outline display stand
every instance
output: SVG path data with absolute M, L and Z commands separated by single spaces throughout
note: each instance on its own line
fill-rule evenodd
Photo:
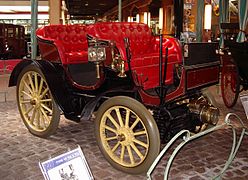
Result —
M 199 133 L 192 135 L 191 134 L 188 130 L 183 130 L 176 134 L 163 149 L 153 163 L 149 169 L 147 173 L 147 180 L 151 180 L 151 174 L 157 165 L 160 160 L 176 140 L 183 136 L 183 140 L 174 150 L 169 158 L 169 159 L 165 168 L 164 175 L 164 179 L 167 180 L 168 178 L 170 169 L 173 162 L 173 161 L 178 153 L 184 146 L 186 144 L 191 141 L 200 137 L 208 134 L 216 130 L 222 129 L 226 126 L 230 126 L 232 128 L 233 136 L 233 143 L 230 155 L 223 168 L 217 175 L 212 178 L 213 179 L 221 179 L 222 176 L 228 168 L 232 162 L 235 157 L 243 139 L 244 135 L 248 135 L 248 131 L 243 122 L 237 115 L 233 113 L 230 113 L 226 115 L 224 123 L 208 129 Z M 236 131 L 233 124 L 231 122 L 230 116 L 234 116 L 237 120 L 238 119 L 241 126 L 242 130 L 241 134 L 237 142 L 237 138 Z
M 49 159 L 39 163 L 40 168 L 46 180 L 59 180 L 57 179 L 66 180 L 92 180 L 94 179 L 87 162 L 85 157 L 79 145 L 77 148 L 72 150 L 68 149 L 68 151 L 55 157 L 50 157 Z

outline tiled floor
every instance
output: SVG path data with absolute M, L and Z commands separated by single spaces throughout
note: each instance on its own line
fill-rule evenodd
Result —
M 3 74 L 5 75 L 0 75 L 0 102 L 13 101 L 17 100 L 16 99 L 16 95 L 15 92 L 16 88 L 14 87 L 8 87 L 8 83 L 10 75 L 11 74 Z
M 118 179 L 127 179 L 131 180 L 146 179 L 146 175 L 132 175 L 121 172 L 113 168 L 104 158 L 98 148 L 94 134 L 93 122 L 90 121 L 86 122 L 75 123 L 67 120 L 61 116 L 61 122 L 57 131 L 54 135 L 47 139 L 41 139 L 30 134 L 25 127 L 20 117 L 15 100 L 15 89 L 6 88 L 7 92 L 6 97 L 7 102 L 2 98 L 0 93 L 0 173 L 0 180 L 7 180 L 11 179 L 24 180 L 24 179 L 37 180 L 43 179 L 38 163 L 41 159 L 46 159 L 51 155 L 64 151 L 68 148 L 80 145 L 87 159 L 92 172 L 95 179 L 103 180 Z M 194 180 L 201 179 L 210 179 L 220 171 L 229 155 L 232 144 L 232 132 L 230 128 L 224 128 L 193 141 L 185 146 L 180 152 L 173 163 L 170 173 L 170 179 L 190 179 Z M 248 139 L 247 135 L 244 139 L 235 159 L 228 171 L 223 175 L 223 179 L 227 179 L 244 180 L 248 179 Z M 231 111 L 237 113 L 245 122 L 248 126 L 248 121 L 246 120 L 240 101 L 232 110 L 227 110 L 223 105 L 218 91 L 213 86 L 212 90 L 216 98 L 221 111 L 221 122 L 227 113 Z M 163 179 L 164 168 L 170 155 L 171 151 L 164 156 L 162 160 L 156 168 L 152 175 L 153 179 L 158 180 Z M 1 76 L 0 92 L 4 92 L 7 79 L 3 80 Z M 238 127 L 238 134 L 242 130 Z

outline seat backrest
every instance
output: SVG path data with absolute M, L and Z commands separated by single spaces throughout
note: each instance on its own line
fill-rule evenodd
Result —
M 77 46 L 74 45 L 79 45 L 80 50 L 81 49 L 86 49 L 88 48 L 87 43 L 87 35 L 86 37 L 87 31 L 87 27 L 84 25 L 52 25 L 48 26 L 45 26 L 41 29 L 43 29 L 43 33 L 42 34 L 38 33 L 37 34 L 40 38 L 44 37 L 44 38 L 53 40 L 54 41 L 59 41 L 63 43 L 66 47 L 66 49 L 64 49 L 68 52 L 73 51 L 79 47 Z
M 125 46 L 124 42 L 124 38 L 129 38 L 131 53 L 132 53 L 132 57 L 139 56 L 149 52 L 153 50 L 151 47 L 152 41 L 154 41 L 154 37 L 152 35 L 150 28 L 145 24 L 131 22 L 133 23 L 125 22 L 105 22 L 103 23 L 97 23 L 89 26 L 88 29 L 88 34 L 91 36 L 104 40 L 110 40 L 115 41 L 117 48 L 118 48 L 123 59 L 126 59 Z
M 63 58 L 67 57 L 63 55 L 66 53 L 70 53 L 75 52 L 86 51 L 88 50 L 87 35 L 87 26 L 83 25 L 48 25 L 50 26 L 45 26 L 40 28 L 36 31 L 37 37 L 42 40 L 54 41 L 56 46 L 56 42 L 63 47 L 58 48 L 59 53 L 61 57 L 60 58 L 62 62 L 66 62 L 67 60 Z M 42 52 L 41 50 L 41 54 L 42 56 Z

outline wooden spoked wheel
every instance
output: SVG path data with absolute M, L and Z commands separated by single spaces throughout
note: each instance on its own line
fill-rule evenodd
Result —
M 96 135 L 99 147 L 102 152 L 107 160 L 116 168 L 123 171 L 130 173 L 136 174 L 144 172 L 149 168 L 153 161 L 157 156 L 159 152 L 160 146 L 159 132 L 156 124 L 151 114 L 142 104 L 132 98 L 121 96 L 111 98 L 102 104 L 98 111 L 96 119 L 95 128 Z
M 221 78 L 221 91 L 223 100 L 225 105 L 229 108 L 233 107 L 236 103 L 240 92 L 240 81 L 238 68 L 235 62 L 232 61 L 234 60 L 229 59 L 225 59 L 225 60 L 223 63 Z
M 17 99 L 19 111 L 24 123 L 31 133 L 38 136 L 42 137 L 46 137 L 54 133 L 58 126 L 60 118 L 60 112 L 53 98 L 47 83 L 41 71 L 37 67 L 30 65 L 23 70 L 18 79 L 17 88 Z

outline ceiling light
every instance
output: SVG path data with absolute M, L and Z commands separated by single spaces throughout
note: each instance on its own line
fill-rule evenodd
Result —
M 4 20 L 11 19 L 31 19 L 31 14 L 0 14 L 0 19 L 6 19 Z M 38 19 L 49 19 L 49 15 L 47 14 L 38 14 Z
M 0 6 L 0 9 L 4 9 L 4 12 L 12 12 L 10 11 L 17 12 L 15 11 L 20 12 L 30 12 L 31 10 L 31 6 Z M 38 6 L 38 11 L 41 12 L 48 12 L 49 8 L 48 6 Z
M 147 12 L 144 12 L 144 22 L 142 23 L 148 24 L 148 16 Z
M 140 23 L 138 22 L 140 22 L 140 18 L 139 14 L 136 14 L 136 22 Z
M 211 26 L 212 14 L 212 8 L 211 4 L 207 4 L 206 6 L 205 4 L 205 9 L 204 24 L 204 29 L 209 30 L 211 30 Z
M 159 29 L 162 30 L 163 28 L 163 8 L 159 8 Z

